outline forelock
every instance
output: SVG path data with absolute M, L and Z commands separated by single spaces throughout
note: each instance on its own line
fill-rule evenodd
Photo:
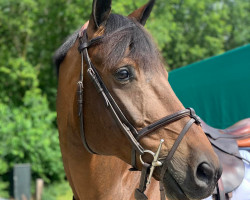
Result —
M 104 65 L 105 68 L 112 68 L 118 65 L 121 60 L 125 57 L 125 53 L 129 50 L 129 54 L 126 56 L 133 60 L 142 68 L 147 71 L 157 71 L 163 68 L 163 63 L 162 58 L 156 46 L 151 37 L 141 24 L 136 21 L 126 17 L 119 15 L 115 14 L 111 14 L 106 24 L 104 36 L 102 40 L 102 44 L 100 45 L 101 53 L 105 60 Z

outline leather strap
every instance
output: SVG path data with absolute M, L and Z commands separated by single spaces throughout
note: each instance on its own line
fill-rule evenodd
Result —
M 85 148 L 88 152 L 92 154 L 97 154 L 88 146 L 87 141 L 85 135 L 84 128 L 83 109 L 83 85 L 82 81 L 79 81 L 78 84 L 78 91 L 77 89 L 78 97 L 78 106 L 79 112 L 78 114 L 80 122 L 80 130 L 82 142 Z
M 159 181 L 159 182 L 160 196 L 161 200 L 166 200 L 166 196 L 164 186 L 162 181 Z
M 132 147 L 131 154 L 131 161 L 132 169 L 131 167 L 130 171 L 138 171 L 136 161 L 137 160 L 136 157 L 136 150 L 133 148 Z
M 161 181 L 163 181 L 164 175 L 168 167 L 168 165 L 174 154 L 183 138 L 184 138 L 185 135 L 188 131 L 191 126 L 195 121 L 195 119 L 191 118 L 193 119 L 190 119 L 183 129 L 178 137 L 175 142 L 167 156 L 165 160 L 164 161 L 161 171 Z
M 149 173 L 150 165 L 146 163 L 144 163 L 142 168 L 140 180 L 139 189 L 138 187 L 135 191 L 135 199 L 138 200 L 146 200 L 148 199 L 146 195 L 145 196 L 144 192 L 146 189 L 146 184 Z
M 198 119 L 191 118 L 185 126 L 176 140 L 169 153 L 163 163 L 163 165 L 161 171 L 160 180 L 161 178 L 160 185 L 160 192 L 161 200 L 165 200 L 166 198 L 164 189 L 163 184 L 162 182 L 165 174 L 168 167 L 168 165 L 178 147 L 180 143 L 191 126 L 194 122 L 200 123 L 196 121 Z M 146 189 L 146 183 L 149 172 L 150 165 L 146 163 L 143 163 L 143 166 L 141 174 L 141 179 L 139 189 L 136 189 L 135 194 L 136 200 L 146 200 L 147 198 L 144 193 L 144 192 Z
M 80 51 L 80 52 L 89 47 L 97 44 L 101 42 L 101 40 L 103 37 L 104 36 L 100 36 L 95 38 L 94 38 L 91 40 L 90 41 L 84 40 L 84 42 L 82 42 L 79 44 L 78 51 Z M 84 34 L 83 37 L 87 37 L 86 32 L 86 31 L 82 34 Z
M 139 140 L 146 135 L 162 127 L 167 125 L 168 124 L 172 123 L 184 117 L 192 115 L 191 114 L 191 109 L 186 109 L 179 111 L 175 113 L 165 117 L 153 123 L 146 127 L 145 127 L 138 132 L 138 135 L 136 139 Z

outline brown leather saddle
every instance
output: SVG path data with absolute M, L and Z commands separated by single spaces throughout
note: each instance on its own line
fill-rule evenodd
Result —
M 208 125 L 203 121 L 201 122 L 203 130 L 206 134 L 219 158 L 221 162 L 223 168 L 223 172 L 221 178 L 218 182 L 217 187 L 213 195 L 215 200 L 229 200 L 231 197 L 232 191 L 236 189 L 240 185 L 243 180 L 245 171 L 243 160 L 239 152 L 239 148 L 238 144 L 243 145 L 241 144 L 245 144 L 245 147 L 250 147 L 250 118 L 248 118 L 239 122 L 228 128 L 223 130 L 214 128 Z

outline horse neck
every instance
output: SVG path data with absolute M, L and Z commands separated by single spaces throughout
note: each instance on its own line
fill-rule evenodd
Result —
M 70 151 L 72 153 L 68 159 L 67 167 L 68 169 L 67 176 L 73 189 L 75 196 L 81 199 L 112 199 L 112 197 L 119 197 L 119 199 L 133 199 L 133 192 L 138 183 L 139 178 L 138 173 L 132 175 L 128 170 L 129 166 L 115 157 L 109 156 L 91 155 L 81 146 L 82 149 L 77 148 Z M 126 197 L 124 197 L 124 189 L 128 191 L 126 193 Z

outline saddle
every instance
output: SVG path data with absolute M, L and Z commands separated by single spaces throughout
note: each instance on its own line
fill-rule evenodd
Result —
M 245 172 L 245 168 L 244 166 L 243 159 L 239 152 L 239 147 L 250 147 L 250 118 L 242 120 L 232 126 L 228 128 L 223 130 L 214 128 L 208 125 L 203 121 L 201 122 L 203 130 L 206 134 L 214 149 L 219 158 L 223 168 L 223 172 L 221 178 L 218 182 L 217 186 L 214 192 L 213 197 L 217 200 L 229 200 L 232 196 L 232 191 L 236 189 L 240 185 L 243 180 Z
M 250 147 L 250 135 L 249 137 L 250 131 L 250 118 L 249 118 L 242 120 L 238 122 L 232 126 L 226 129 L 222 130 L 220 130 L 222 133 L 234 136 L 238 136 L 243 137 L 238 139 L 237 140 L 238 146 L 244 148 Z

